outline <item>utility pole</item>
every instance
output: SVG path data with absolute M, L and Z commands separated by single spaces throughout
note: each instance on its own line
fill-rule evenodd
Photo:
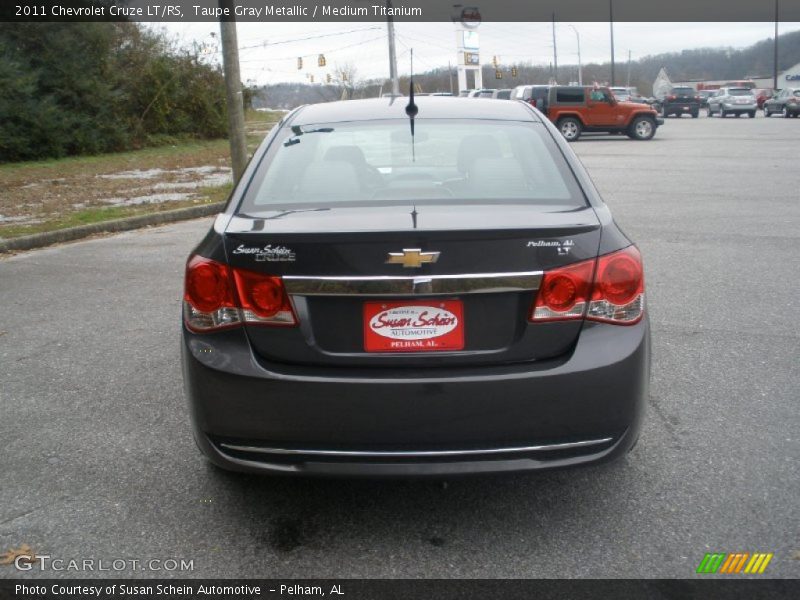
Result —
M 452 62 L 448 61 L 448 71 L 450 90 L 451 95 L 454 93 L 453 80 L 451 63 Z
M 775 0 L 775 24 L 774 47 L 774 54 L 773 77 L 773 89 L 778 89 L 778 33 L 779 11 L 779 0 Z
M 628 53 L 627 75 L 627 80 L 626 87 L 630 87 L 631 71 L 631 50 L 629 50 Z
M 609 0 L 610 28 L 611 57 L 611 77 L 610 86 L 615 86 L 615 63 L 614 40 L 613 11 L 613 0 Z
M 390 16 L 387 17 L 387 30 L 388 34 L 390 78 L 392 82 L 392 94 L 396 96 L 400 96 L 399 81 L 397 71 L 397 65 L 395 43 L 395 35 L 393 17 L 391 16 L 391 11 L 387 11 Z M 386 4 L 387 8 L 392 8 L 391 0 L 387 0 Z
M 553 73 L 554 79 L 557 83 L 558 75 L 557 68 L 558 70 L 557 53 L 556 39 L 555 22 L 555 14 L 553 11 L 552 16 L 552 31 L 553 43 L 554 65 L 554 69 Z
M 577 43 L 578 68 L 578 80 L 579 86 L 583 86 L 582 71 L 581 53 L 580 42 L 580 36 L 578 31 L 573 25 L 569 25 L 570 28 L 572 28 L 576 35 Z
M 220 35 L 222 47 L 224 76 L 225 76 L 228 117 L 229 140 L 231 153 L 231 159 L 234 184 L 242 176 L 248 160 L 244 125 L 244 116 L 243 97 L 238 52 L 238 44 L 235 19 L 231 16 L 220 20 Z M 229 14 L 233 14 L 232 0 L 219 0 L 219 8 L 229 8 Z

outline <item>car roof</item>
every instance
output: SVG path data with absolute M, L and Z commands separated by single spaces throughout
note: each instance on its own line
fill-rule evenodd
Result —
M 414 99 L 418 109 L 417 119 L 435 119 L 440 118 L 525 121 L 540 121 L 537 115 L 523 102 L 498 102 L 489 98 L 477 98 L 470 102 L 465 102 L 459 97 L 427 96 Z M 404 111 L 409 99 L 402 98 L 383 98 L 341 101 L 308 105 L 298 110 L 290 120 L 292 125 L 305 125 L 309 124 L 392 119 L 409 119 Z

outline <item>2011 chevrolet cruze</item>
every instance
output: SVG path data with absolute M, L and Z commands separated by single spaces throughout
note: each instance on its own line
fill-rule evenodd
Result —
M 626 453 L 637 440 L 649 382 L 649 331 L 640 252 L 616 225 L 584 169 L 558 131 L 537 110 L 522 102 L 426 97 L 339 102 L 302 107 L 288 114 L 264 140 L 210 232 L 191 254 L 186 267 L 183 313 L 183 372 L 196 442 L 211 462 L 228 469 L 270 473 L 344 475 L 438 475 L 539 469 L 605 461 Z

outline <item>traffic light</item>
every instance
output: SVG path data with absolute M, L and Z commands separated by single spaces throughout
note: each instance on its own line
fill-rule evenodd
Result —
M 303 59 L 302 57 L 298 57 L 297 60 L 297 68 L 298 70 L 302 70 L 303 68 Z
M 499 69 L 495 71 L 495 78 L 498 79 L 502 79 L 502 73 Z
M 518 70 L 516 67 L 512 67 L 511 72 L 511 76 L 515 78 L 518 76 Z
M 324 55 L 325 54 L 319 54 L 318 59 L 318 66 L 321 67 L 325 67 L 326 65 L 326 59 Z

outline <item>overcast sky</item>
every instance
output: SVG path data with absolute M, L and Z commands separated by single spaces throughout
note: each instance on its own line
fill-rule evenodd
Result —
M 351 64 L 357 69 L 357 79 L 388 77 L 388 52 L 385 23 L 238 23 L 238 32 L 242 79 L 250 83 L 263 84 L 289 81 L 306 82 L 309 74 L 314 74 L 316 83 L 322 81 L 329 70 L 337 65 Z M 616 61 L 626 62 L 629 50 L 634 60 L 649 55 L 702 47 L 745 47 L 774 35 L 774 23 L 614 23 Z M 495 54 L 503 64 L 530 62 L 547 66 L 553 59 L 552 29 L 550 23 L 485 23 L 479 27 L 481 62 L 488 65 Z M 415 70 L 422 71 L 456 62 L 456 37 L 453 23 L 395 23 L 399 69 L 401 75 L 409 72 L 409 48 L 414 48 Z M 608 23 L 556 23 L 556 40 L 559 64 L 577 64 L 577 37 L 573 27 L 579 32 L 582 62 L 603 62 L 610 59 L 609 27 Z M 164 28 L 182 44 L 198 43 L 208 45 L 208 60 L 219 60 L 218 43 L 218 25 L 211 23 L 172 23 L 155 26 Z M 783 33 L 800 29 L 800 23 L 782 23 L 778 32 Z M 328 67 L 318 68 L 316 57 L 321 53 L 325 55 Z M 303 70 L 296 69 L 298 56 L 303 56 Z

